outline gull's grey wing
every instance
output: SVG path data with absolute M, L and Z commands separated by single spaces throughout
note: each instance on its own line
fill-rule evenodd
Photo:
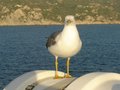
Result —
M 57 31 L 53 33 L 49 36 L 51 37 L 48 37 L 48 39 L 46 45 L 47 48 L 55 44 L 56 43 L 55 39 L 57 36 L 58 35 L 63 31 Z

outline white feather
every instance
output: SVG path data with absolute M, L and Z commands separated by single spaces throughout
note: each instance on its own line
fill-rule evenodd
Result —
M 73 17 L 69 16 L 68 15 L 65 19 L 65 25 L 63 31 L 57 36 L 55 40 L 56 40 L 56 44 L 49 47 L 48 49 L 54 56 L 63 57 L 70 57 L 76 55 L 79 51 L 81 49 L 82 43 L 80 39 L 80 37 L 78 31 L 76 27 L 76 25 L 74 21 L 75 21 Z M 68 19 L 74 22 L 71 22 L 73 23 L 67 24 L 66 22 Z

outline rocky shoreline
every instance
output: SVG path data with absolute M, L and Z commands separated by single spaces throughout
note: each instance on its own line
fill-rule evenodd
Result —
M 0 26 L 19 26 L 26 25 L 24 26 L 31 25 L 62 25 L 65 23 L 61 23 L 52 21 L 48 21 L 40 22 L 35 21 L 31 22 L 33 21 L 24 23 L 20 22 L 6 22 L 2 21 L 1 23 L 0 21 Z M 84 21 L 77 21 L 76 23 L 77 25 L 84 24 L 120 24 L 120 21 L 115 21 L 103 22 L 99 22 L 98 20 L 98 22 Z
M 20 25 L 62 25 L 64 22 L 64 17 L 67 15 L 74 15 L 77 21 L 77 24 L 120 24 L 120 12 L 119 8 L 115 7 L 115 6 L 119 5 L 120 2 L 117 2 L 113 3 L 113 1 L 101 1 L 101 2 L 92 0 L 94 1 L 86 0 L 89 2 L 87 2 L 83 0 L 77 1 L 79 0 L 71 0 L 70 4 L 69 1 L 69 0 L 64 1 L 64 0 L 43 0 L 34 1 L 30 0 L 24 0 L 17 3 L 16 3 L 17 1 L 12 0 L 8 3 L 5 2 L 8 0 L 5 0 L 1 2 L 0 7 L 1 12 L 0 13 L 0 26 Z M 82 1 L 83 3 L 79 2 Z

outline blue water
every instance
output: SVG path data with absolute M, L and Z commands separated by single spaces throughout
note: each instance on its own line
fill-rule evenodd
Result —
M 8 83 L 17 77 L 26 72 L 27 72 L 35 70 L 54 70 L 54 57 L 50 54 L 45 46 L 46 41 L 48 36 L 53 32 L 57 30 L 61 30 L 64 26 L 9 26 L 7 27 L 0 27 L 0 88 L 4 88 Z M 72 75 L 77 77 L 78 76 L 91 72 L 100 71 L 111 72 L 115 72 L 120 73 L 120 25 L 80 25 L 78 27 L 83 44 L 83 46 L 80 52 L 75 56 L 71 58 L 71 64 L 70 71 Z M 66 68 L 65 64 L 66 62 L 64 59 L 60 58 L 59 65 L 59 70 L 64 71 L 64 73 Z

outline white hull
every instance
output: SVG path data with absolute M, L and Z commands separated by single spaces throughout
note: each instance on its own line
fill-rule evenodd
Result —
M 54 71 L 46 71 L 42 70 L 38 70 L 36 71 L 29 72 L 27 73 L 22 75 L 14 80 L 3 89 L 4 90 L 120 90 L 120 74 L 115 73 L 101 72 L 96 72 L 87 74 L 82 76 L 78 78 L 71 78 L 65 79 L 67 78 L 61 79 L 55 79 L 53 78 L 55 73 Z M 63 72 L 59 72 L 59 75 L 64 76 L 64 73 Z

